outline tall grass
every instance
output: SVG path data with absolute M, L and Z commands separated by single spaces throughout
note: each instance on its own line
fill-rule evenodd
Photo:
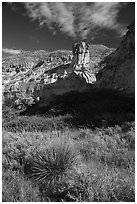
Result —
M 135 146 L 134 148 L 135 140 L 135 135 L 134 131 L 129 129 L 128 128 L 126 132 L 123 132 L 123 126 L 122 128 L 119 126 L 115 126 L 117 127 L 103 129 L 99 129 L 94 131 L 88 130 L 89 131 L 85 130 L 85 134 L 84 139 L 79 139 L 77 143 L 77 147 L 83 157 L 84 161 L 91 162 L 89 161 L 94 160 L 100 162 L 109 166 L 124 168 L 125 169 L 130 168 L 134 168 L 135 162 Z
M 40 194 L 38 187 L 37 187 L 25 178 L 17 171 L 8 170 L 3 172 L 2 192 L 2 201 L 5 202 L 37 202 L 48 201 L 48 198 L 43 199 Z
M 29 116 L 31 117 L 23 116 L 18 116 L 13 118 L 9 120 L 8 118 L 4 121 L 3 122 L 3 129 L 11 132 L 15 132 L 30 131 L 28 132 L 40 131 L 40 132 L 48 130 L 53 130 L 54 128 L 58 129 L 62 129 L 68 126 L 67 123 L 65 123 L 64 119 L 70 117 L 66 115 L 67 116 L 62 117 L 62 116 L 46 118 L 47 117 L 35 116 Z
M 3 201 L 16 201 L 20 202 L 37 201 L 79 201 L 96 202 L 105 201 L 103 202 L 112 201 L 118 202 L 123 201 L 134 201 L 135 197 L 134 172 L 134 164 L 135 160 L 134 156 L 134 131 L 133 124 L 123 127 L 118 126 L 111 128 L 91 130 L 86 128 L 81 130 L 69 129 L 63 131 L 33 132 L 19 132 L 13 133 L 3 131 Z

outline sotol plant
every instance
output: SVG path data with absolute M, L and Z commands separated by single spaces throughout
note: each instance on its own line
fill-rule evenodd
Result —
M 73 168 L 77 165 L 79 158 L 78 153 L 76 152 L 74 147 L 71 141 L 61 138 L 55 138 L 51 143 L 47 144 L 47 146 L 44 150 L 39 152 L 35 155 L 25 164 L 24 171 L 27 176 L 35 182 L 47 188 L 50 187 L 56 187 L 63 183 L 66 179 L 70 179 L 71 178 L 75 168 Z

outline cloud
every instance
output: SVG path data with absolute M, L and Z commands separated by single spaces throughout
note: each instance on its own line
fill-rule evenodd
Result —
M 20 50 L 11 49 L 7 48 L 3 48 L 2 51 L 8 54 L 14 54 L 12 55 L 17 54 L 18 54 L 22 51 Z
M 43 27 L 44 25 L 48 26 L 49 29 L 53 30 L 53 34 L 57 28 L 68 36 L 75 38 L 85 39 L 86 38 L 87 38 L 89 34 L 92 39 L 95 35 L 103 29 L 115 30 L 120 36 L 123 32 L 124 27 L 118 22 L 117 17 L 118 19 L 119 10 L 121 7 L 122 3 L 116 2 L 105 2 L 107 3 L 101 2 L 33 2 L 29 3 L 24 3 L 27 12 L 26 13 L 30 18 L 33 21 L 38 21 L 40 27 Z

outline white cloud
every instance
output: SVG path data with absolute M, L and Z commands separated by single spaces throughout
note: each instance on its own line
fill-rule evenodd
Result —
M 85 38 L 90 34 L 91 38 L 95 36 L 97 32 L 104 28 L 114 30 L 120 35 L 122 34 L 124 29 L 122 24 L 118 23 L 117 19 L 120 7 L 121 7 L 122 3 L 116 2 L 81 2 L 33 2 L 29 3 L 24 3 L 27 11 L 27 15 L 29 16 L 31 20 L 35 21 L 36 20 L 38 21 L 40 26 L 44 26 L 45 24 L 54 32 L 56 28 L 56 26 L 63 32 L 67 35 L 75 38 L 79 38 L 83 39 Z
M 2 51 L 8 54 L 18 54 L 22 51 L 20 50 L 11 49 L 7 48 L 3 48 Z

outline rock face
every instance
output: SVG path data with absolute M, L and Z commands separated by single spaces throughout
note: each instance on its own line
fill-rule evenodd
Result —
M 80 69 L 82 67 L 88 67 L 89 65 L 90 60 L 89 51 L 89 45 L 84 42 L 79 42 L 81 43 L 76 43 L 74 44 L 72 50 L 73 48 L 72 52 L 73 50 L 73 59 L 71 65 L 75 67 Z
M 86 90 L 90 87 L 90 84 L 95 83 L 96 80 L 95 75 L 90 68 L 90 59 L 88 46 L 85 42 L 81 42 L 79 43 L 75 43 L 73 47 L 73 55 L 72 62 L 69 64 L 65 65 L 46 71 L 41 80 L 39 84 L 35 87 L 34 94 L 34 98 L 40 100 L 44 101 L 44 105 L 50 103 L 53 99 L 54 101 L 54 96 L 59 95 L 72 91 L 77 91 L 82 92 Z
M 3 96 L 4 94 L 3 102 L 7 104 L 18 108 L 23 109 L 30 105 L 37 103 L 41 103 L 42 107 L 48 105 L 57 95 L 61 95 L 68 92 L 73 91 L 77 91 L 82 92 L 88 89 L 92 84 L 96 82 L 95 72 L 99 71 L 96 66 L 104 56 L 108 55 L 113 50 L 101 45 L 88 45 L 84 42 L 80 42 L 74 44 L 72 51 L 62 50 L 55 51 L 49 53 L 45 51 L 23 52 L 15 56 L 9 57 L 7 59 L 3 59 Z
M 100 65 L 101 65 L 103 69 L 97 74 L 97 82 L 96 86 L 99 88 L 105 88 L 116 89 L 124 92 L 128 94 L 134 94 L 135 90 L 135 22 L 133 22 L 129 27 L 128 25 L 128 30 L 126 34 L 122 39 L 119 48 L 114 52 L 104 59 Z
M 72 52 L 68 50 L 59 50 L 52 52 L 47 52 L 43 50 L 38 50 L 40 51 L 30 52 L 31 51 L 22 52 L 19 54 L 5 58 L 3 59 L 2 63 L 2 67 L 3 75 L 7 75 L 8 73 L 12 73 L 13 75 L 14 71 L 16 74 L 28 71 L 31 69 L 38 68 L 36 67 L 41 67 L 43 63 L 43 65 L 45 68 L 46 69 L 50 69 L 58 66 L 62 64 L 71 62 L 72 56 Z
M 75 74 L 82 77 L 86 80 L 87 83 L 91 83 L 91 84 L 96 82 L 96 78 L 93 70 L 91 69 L 90 64 L 90 60 L 89 45 L 84 42 L 79 42 L 81 43 L 76 43 L 74 44 L 72 49 L 73 51 L 73 57 L 72 61 L 70 65 L 70 69 L 73 69 Z

